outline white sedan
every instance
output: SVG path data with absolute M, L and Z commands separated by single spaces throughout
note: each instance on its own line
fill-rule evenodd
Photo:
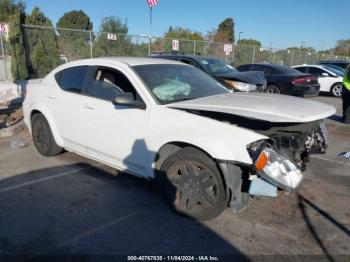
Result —
M 180 213 L 199 219 L 210 219 L 218 215 L 229 205 L 236 212 L 246 205 L 249 195 L 276 196 L 278 188 L 288 191 L 296 189 L 304 178 L 302 173 L 309 153 L 324 151 L 327 147 L 321 120 L 335 113 L 333 106 L 292 97 L 263 94 L 232 93 L 211 77 L 192 66 L 173 61 L 160 59 L 118 57 L 81 60 L 59 66 L 43 79 L 29 81 L 23 106 L 26 124 L 31 132 L 37 151 L 44 156 L 55 156 L 65 149 L 114 167 L 125 172 L 150 179 L 155 178 L 167 201 Z
M 334 68 L 324 65 L 297 65 L 299 66 L 294 66 L 293 68 L 301 72 L 308 74 L 316 75 L 318 77 L 318 81 L 320 85 L 320 91 L 330 93 L 334 96 L 339 97 L 341 96 L 342 88 L 342 84 L 344 73 L 344 72 L 337 70 Z

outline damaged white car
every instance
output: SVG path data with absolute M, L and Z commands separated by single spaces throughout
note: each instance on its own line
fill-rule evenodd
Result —
M 303 172 L 310 153 L 321 153 L 326 150 L 327 142 L 322 120 L 335 113 L 334 107 L 319 103 L 283 95 L 232 93 L 211 77 L 190 65 L 161 59 L 120 57 L 82 60 L 61 65 L 42 79 L 28 83 L 24 106 L 25 122 L 31 132 L 37 150 L 44 156 L 55 156 L 65 149 L 98 161 L 134 175 L 156 179 L 164 195 L 174 209 L 186 215 L 203 220 L 214 218 L 229 206 L 237 212 L 245 206 L 250 195 L 277 196 L 277 190 L 294 191 L 303 180 Z

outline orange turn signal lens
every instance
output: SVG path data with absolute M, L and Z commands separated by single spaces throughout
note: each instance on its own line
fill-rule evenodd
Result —
M 268 159 L 268 158 L 267 154 L 263 151 L 264 152 L 261 152 L 258 158 L 255 163 L 255 165 L 256 169 L 260 171 L 263 170 L 267 163 Z
M 231 80 L 224 79 L 224 82 L 230 86 L 231 88 L 235 88 L 235 82 Z

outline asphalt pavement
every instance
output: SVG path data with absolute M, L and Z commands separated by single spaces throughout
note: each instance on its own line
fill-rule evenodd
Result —
M 69 152 L 50 158 L 41 157 L 36 151 L 27 131 L 12 137 L 0 139 L 0 255 L 22 255 L 29 260 L 40 255 L 217 255 L 239 255 L 251 259 L 258 255 L 321 255 L 327 261 L 348 260 L 350 255 L 350 161 L 337 156 L 342 152 L 350 151 L 350 125 L 345 125 L 340 122 L 341 99 L 325 96 L 313 99 L 335 105 L 338 111 L 336 115 L 326 121 L 331 143 L 327 154 L 312 157 L 305 175 L 305 179 L 299 191 L 291 194 L 280 193 L 277 198 L 249 199 L 249 206 L 237 215 L 229 209 L 212 221 L 200 222 L 180 216 L 169 209 L 151 181 L 131 176 Z

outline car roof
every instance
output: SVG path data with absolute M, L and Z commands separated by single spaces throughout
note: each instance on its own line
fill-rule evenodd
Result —
M 180 62 L 163 59 L 154 59 L 146 57 L 103 57 L 99 58 L 95 58 L 78 60 L 67 63 L 68 67 L 72 65 L 81 65 L 93 63 L 122 63 L 126 64 L 130 66 L 146 65 L 159 64 L 179 64 L 183 65 L 184 64 Z
M 350 61 L 342 60 L 324 60 L 322 61 L 318 62 L 320 63 L 350 63 Z
M 327 66 L 325 65 L 321 65 L 307 64 L 301 64 L 303 65 L 298 65 L 292 66 L 292 68 L 299 67 L 312 67 L 321 68 L 323 69 Z
M 249 64 L 245 64 L 240 66 L 246 66 L 246 65 L 250 66 L 255 65 L 263 66 L 267 67 L 274 68 L 278 69 L 282 67 L 285 68 L 283 67 L 288 67 L 288 66 L 276 64 L 272 64 L 258 63 L 253 63 Z
M 152 56 L 153 57 L 160 58 L 164 57 L 166 59 L 167 57 L 176 58 L 188 58 L 196 60 L 200 60 L 211 59 L 221 60 L 222 59 L 211 57 L 195 55 L 177 54 L 157 54 Z

